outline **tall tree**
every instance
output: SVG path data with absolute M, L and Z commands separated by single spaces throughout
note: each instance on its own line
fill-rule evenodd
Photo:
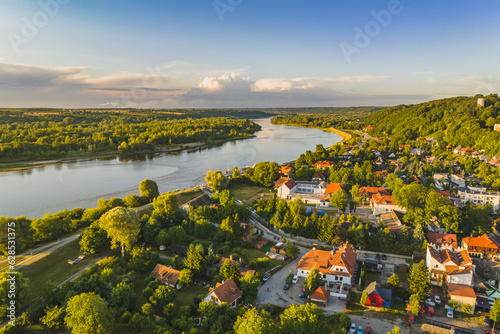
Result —
M 273 322 L 267 317 L 262 316 L 257 308 L 253 308 L 247 310 L 244 315 L 238 316 L 238 317 L 234 325 L 235 334 L 268 334 L 272 333 L 271 329 Z
M 71 298 L 67 303 L 65 320 L 66 326 L 72 330 L 72 333 L 79 334 L 90 334 L 99 333 L 106 334 L 112 332 L 113 324 L 113 317 L 106 301 L 99 296 L 93 293 L 82 293 Z
M 308 276 L 305 281 L 308 294 L 312 294 L 321 284 L 322 279 L 322 275 L 316 267 L 313 267 L 310 271 L 309 275 Z
M 233 262 L 228 259 L 226 259 L 221 268 L 219 272 L 219 274 L 223 280 L 227 280 L 231 278 L 232 278 L 235 283 L 239 284 L 241 273 L 239 265 L 237 262 Z
M 415 315 L 416 315 L 419 313 L 420 307 L 421 298 L 420 297 L 418 294 L 412 294 L 410 297 L 410 301 L 411 313 Z
M 11 273 L 4 272 L 0 274 L 0 319 L 4 319 L 7 313 L 7 308 L 10 304 L 11 298 L 9 297 L 11 289 L 11 284 L 14 284 L 15 288 L 15 295 L 16 309 L 21 310 L 23 306 L 24 306 L 28 299 L 30 288 L 30 280 L 23 276 L 22 272 L 15 272 Z
M 140 182 L 139 187 L 141 197 L 145 198 L 149 201 L 151 201 L 155 198 L 159 196 L 159 191 L 157 183 L 154 181 L 149 179 L 145 179 Z
M 490 320 L 491 318 L 494 322 L 493 329 L 493 333 L 495 328 L 496 322 L 500 320 L 500 299 L 495 299 L 495 300 L 491 309 L 490 310 Z
M 137 240 L 140 230 L 140 219 L 138 213 L 133 209 L 121 207 L 116 207 L 104 214 L 99 221 L 99 226 L 106 231 L 108 236 L 111 240 L 111 248 L 117 248 L 121 245 L 123 257 L 126 249 L 130 250 Z
M 429 294 L 431 287 L 431 281 L 429 271 L 426 265 L 425 261 L 420 261 L 417 265 L 413 265 L 410 271 L 409 277 L 408 279 L 409 283 L 409 287 L 413 294 L 418 295 L 421 299 Z
M 332 196 L 330 199 L 330 203 L 341 211 L 344 212 L 347 206 L 348 202 L 348 197 L 347 193 L 343 190 L 337 190 Z
M 280 325 L 280 332 L 292 334 L 324 334 L 326 330 L 325 316 L 322 310 L 319 309 L 316 305 L 312 304 L 300 305 L 291 304 L 282 314 L 280 317 L 281 320 Z
M 215 191 L 220 191 L 228 186 L 229 180 L 220 172 L 222 171 L 208 171 L 206 176 L 205 179 L 209 187 L 213 189 Z
M 204 261 L 203 255 L 198 248 L 196 248 L 194 244 L 190 244 L 187 254 L 187 255 L 184 261 L 184 266 L 192 271 L 195 276 L 199 275 L 202 271 L 203 267 L 203 259 Z
M 177 200 L 177 196 L 173 194 L 167 194 L 164 196 L 158 197 L 153 200 L 153 210 L 151 218 L 156 220 L 164 226 L 169 225 L 177 225 L 181 223 L 182 219 L 182 209 L 179 208 L 179 205 Z
M 97 224 L 93 224 L 85 229 L 83 234 L 79 243 L 80 245 L 80 250 L 83 254 L 92 255 L 96 254 L 110 246 L 110 243 L 106 231 L 100 228 Z

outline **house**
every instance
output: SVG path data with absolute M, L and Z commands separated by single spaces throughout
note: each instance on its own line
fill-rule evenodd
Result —
M 286 245 L 281 242 L 278 242 L 276 245 L 270 248 L 270 251 L 273 253 L 284 255 L 286 255 Z
M 463 188 L 466 186 L 465 179 L 463 176 L 455 174 L 452 174 L 450 177 L 451 186 L 455 187 L 456 188 Z
M 381 213 L 378 217 L 378 221 L 381 221 L 384 225 L 384 226 L 390 230 L 393 235 L 398 235 L 401 229 L 405 226 L 401 221 L 404 214 L 392 210 L 389 212 Z M 413 229 L 410 227 L 406 226 L 407 230 L 411 236 L 413 233 Z
M 390 303 L 392 298 L 392 290 L 383 288 L 375 281 L 367 286 L 365 290 L 367 291 L 368 295 L 365 305 L 369 306 L 382 307 L 390 307 Z
M 418 148 L 415 148 L 411 150 L 411 154 L 414 155 L 419 155 L 423 154 L 424 151 L 423 150 Z
M 235 308 L 242 299 L 242 293 L 235 283 L 231 278 L 226 281 L 221 283 L 217 283 L 215 288 L 210 288 L 208 294 L 204 297 L 203 301 L 213 303 L 217 305 L 221 305 L 222 303 L 226 303 L 232 307 Z
M 329 168 L 330 166 L 334 166 L 335 164 L 334 162 L 330 161 L 318 161 L 312 165 L 314 168 L 319 169 Z
M 281 166 L 280 169 L 281 174 L 287 176 L 289 176 L 290 173 L 294 173 L 295 171 L 295 170 L 294 166 Z
M 457 237 L 456 234 L 436 233 L 432 232 L 428 232 L 427 237 L 428 244 L 432 244 L 443 249 L 457 249 L 458 247 Z
M 485 258 L 494 260 L 498 260 L 498 254 L 500 251 L 500 246 L 498 242 L 494 239 L 486 234 L 478 237 L 467 237 L 462 239 L 462 246 L 474 257 Z
M 340 183 L 329 183 L 326 188 L 324 192 L 324 194 L 329 194 L 333 195 L 336 191 L 341 190 L 343 190 L 342 185 L 341 187 Z
M 500 124 L 495 124 L 494 127 L 494 129 L 492 130 L 496 131 L 500 131 Z
M 458 196 L 464 204 L 469 201 L 475 204 L 479 204 L 483 205 L 490 204 L 494 210 L 500 210 L 500 192 L 486 192 L 486 188 L 474 187 L 470 187 L 458 190 Z
M 348 153 L 344 153 L 340 155 L 339 154 L 339 158 L 342 160 L 351 160 L 354 156 L 352 154 Z
M 316 182 L 320 182 L 325 181 L 325 179 L 324 175 L 320 172 L 316 172 L 313 176 L 311 181 Z
M 398 205 L 392 195 L 382 195 L 378 193 L 373 195 L 370 201 L 370 206 L 373 213 L 375 217 L 383 213 L 393 211 L 397 211 L 401 212 L 406 213 L 406 210 Z
M 282 198 L 286 198 L 292 194 L 296 189 L 297 184 L 294 180 L 287 177 L 282 177 L 276 181 L 274 187 L 277 191 L 277 193 L 278 197 Z
M 434 156 L 430 156 L 425 158 L 427 164 L 434 164 L 432 163 L 436 162 L 440 160 L 438 159 Z
M 187 255 L 188 247 L 180 245 L 171 245 L 166 248 L 173 254 L 176 255 L 185 256 Z
M 182 209 L 186 211 L 188 211 L 190 206 L 192 206 L 194 210 L 201 206 L 205 205 L 205 204 L 210 202 L 210 197 L 206 194 L 205 193 L 187 202 L 181 206 Z
M 158 263 L 151 274 L 151 276 L 161 282 L 161 283 L 169 286 L 176 289 L 178 288 L 178 280 L 180 275 L 180 271 L 176 270 L 171 267 L 169 267 L 159 264 Z
M 370 201 L 373 196 L 374 195 L 378 193 L 379 194 L 382 196 L 386 195 L 390 195 L 389 191 L 382 187 L 361 187 L 359 190 L 360 197 L 363 193 L 364 192 L 365 193 L 367 202 L 368 201 Z
M 390 159 L 396 159 L 397 158 L 396 154 L 392 153 L 387 157 Z
M 436 187 L 437 190 L 442 190 L 449 189 L 451 181 L 448 175 L 449 174 L 442 174 L 435 173 L 433 176 L 434 183 Z
M 310 300 L 313 302 L 322 306 L 326 306 L 330 296 L 330 292 L 321 286 L 320 285 L 310 296 Z
M 430 273 L 432 284 L 441 286 L 443 281 L 450 283 L 471 286 L 473 281 L 474 267 L 471 259 L 466 249 L 460 248 L 455 250 L 438 247 L 432 244 L 428 244 L 426 255 L 426 263 Z
M 388 176 L 389 172 L 385 169 L 381 171 L 375 171 L 375 174 L 379 175 L 385 178 L 386 177 Z
M 318 250 L 314 247 L 300 259 L 297 265 L 297 275 L 300 277 L 307 277 L 313 267 L 317 268 L 322 275 L 322 279 L 329 285 L 332 286 L 336 282 L 340 282 L 351 285 L 355 267 L 357 255 L 351 247 L 347 243 L 336 251 L 332 249 L 332 251 Z
M 449 296 L 450 294 L 450 299 L 456 301 L 460 304 L 467 304 L 471 306 L 471 314 L 473 314 L 475 309 L 476 301 L 476 295 L 474 289 L 470 286 L 463 285 L 451 283 L 447 285 L 448 291 Z
M 231 254 L 229 258 L 222 257 L 219 262 L 214 265 L 218 272 L 221 269 L 224 264 L 226 260 L 228 260 L 233 263 L 237 263 L 238 264 L 240 269 L 241 277 L 244 277 L 247 273 L 254 274 L 257 272 L 254 270 L 249 269 L 247 266 L 242 263 L 241 259 L 240 257 L 239 261 L 233 260 L 233 256 Z
M 452 160 L 445 160 L 444 163 L 445 168 L 447 165 L 452 169 L 454 173 L 460 173 L 462 170 L 462 166 L 458 161 Z
M 275 184 L 274 188 L 276 189 L 278 197 L 288 200 L 293 200 L 300 196 L 303 202 L 328 207 L 329 205 L 329 200 L 330 196 L 325 196 L 325 192 L 327 189 L 327 182 L 309 181 L 295 181 L 287 177 L 281 177 Z

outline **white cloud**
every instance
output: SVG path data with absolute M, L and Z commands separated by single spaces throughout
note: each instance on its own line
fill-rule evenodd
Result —
M 206 77 L 202 80 L 198 86 L 198 88 L 207 91 L 212 92 L 216 92 L 224 90 L 249 90 L 249 88 L 252 83 L 250 79 L 243 77 L 238 73 L 232 72 L 233 73 L 223 75 L 218 77 L 212 76 Z

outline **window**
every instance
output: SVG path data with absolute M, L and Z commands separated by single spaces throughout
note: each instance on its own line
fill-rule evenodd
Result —
M 343 277 L 339 277 L 339 281 L 343 281 Z
M 335 280 L 338 281 L 339 280 L 337 275 L 336 277 L 335 275 Z

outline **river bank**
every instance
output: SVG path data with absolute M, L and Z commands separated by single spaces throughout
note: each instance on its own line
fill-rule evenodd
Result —
M 170 153 L 181 152 L 185 150 L 204 148 L 225 143 L 226 142 L 247 139 L 255 137 L 255 135 L 246 135 L 248 136 L 231 137 L 231 138 L 216 140 L 208 142 L 196 142 L 171 146 L 161 146 L 153 151 L 148 151 L 136 152 L 129 154 L 121 154 L 117 151 L 112 151 L 96 153 L 86 152 L 81 153 L 79 152 L 75 153 L 69 152 L 67 157 L 38 161 L 26 161 L 14 162 L 0 163 L 0 174 L 31 169 L 57 165 L 65 163 L 78 161 L 81 160 L 87 160 L 100 158 L 104 159 L 109 158 L 113 158 L 119 156 L 125 157 L 142 154 Z

